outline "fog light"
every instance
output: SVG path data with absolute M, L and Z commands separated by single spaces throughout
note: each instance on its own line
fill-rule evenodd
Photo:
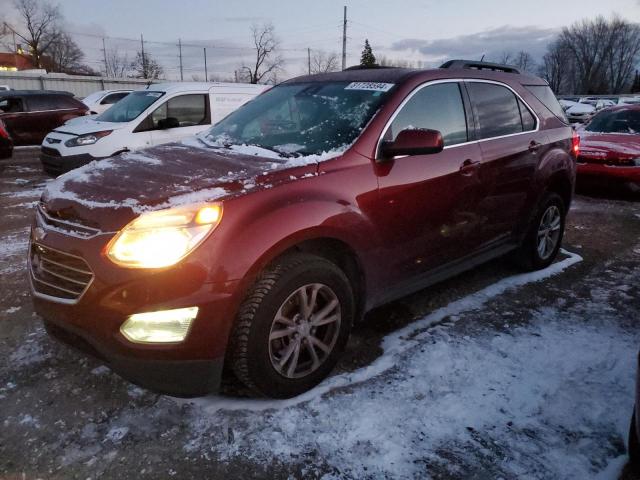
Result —
M 174 343 L 183 341 L 186 337 L 192 322 L 196 317 L 198 313 L 198 307 L 184 308 L 136 314 L 129 316 L 120 329 L 121 332 L 129 341 L 139 343 Z

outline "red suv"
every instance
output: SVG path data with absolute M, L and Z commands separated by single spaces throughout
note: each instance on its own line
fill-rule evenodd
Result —
M 144 386 L 176 395 L 200 395 L 218 388 L 223 368 L 263 395 L 288 398 L 311 388 L 329 374 L 345 347 L 352 324 L 368 310 L 512 251 L 530 270 L 548 267 L 558 252 L 574 186 L 577 143 L 547 82 L 502 66 L 454 60 L 434 70 L 362 69 L 294 78 L 275 87 L 234 112 L 206 132 L 188 140 L 95 162 L 60 177 L 46 187 L 33 222 L 29 258 L 31 287 L 36 308 L 51 334 L 101 355 L 121 375 Z
M 34 145 L 40 145 L 47 134 L 52 130 L 60 126 L 70 119 L 87 114 L 89 110 L 87 106 L 74 98 L 72 94 L 64 91 L 32 90 L 9 90 L 0 92 L 0 146 L 3 138 L 17 146 Z

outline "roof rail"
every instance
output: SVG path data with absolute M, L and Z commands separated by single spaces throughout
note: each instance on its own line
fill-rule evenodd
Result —
M 450 60 L 441 65 L 440 68 L 455 69 L 468 69 L 485 70 L 498 71 L 508 73 L 521 74 L 520 70 L 514 66 L 494 63 L 480 61 L 464 60 Z
M 375 64 L 370 66 L 355 65 L 350 67 L 345 68 L 344 72 L 345 71 L 363 70 L 376 69 L 396 69 L 400 67 L 388 66 L 387 66 Z

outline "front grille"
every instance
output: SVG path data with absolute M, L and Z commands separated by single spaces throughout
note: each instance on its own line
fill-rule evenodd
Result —
M 61 230 L 66 234 L 85 239 L 91 238 L 102 232 L 99 229 L 87 226 L 67 219 L 57 218 L 52 215 L 60 215 L 60 212 L 52 212 L 51 214 L 47 211 L 43 202 L 39 202 L 36 206 L 36 213 L 38 225 L 55 230 Z
M 65 303 L 73 303 L 77 302 L 93 280 L 93 274 L 89 266 L 82 258 L 52 249 L 36 243 L 32 243 L 30 248 L 29 265 L 33 288 L 35 293 Z
M 61 155 L 59 151 L 50 147 L 42 146 L 41 148 L 41 152 L 46 155 L 57 157 L 60 157 Z

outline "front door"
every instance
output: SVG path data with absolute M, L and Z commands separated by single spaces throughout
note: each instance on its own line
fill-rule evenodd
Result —
M 153 127 L 151 131 L 151 145 L 157 145 L 177 141 L 200 132 L 210 126 L 209 96 L 205 94 L 186 94 L 171 98 L 151 113 L 150 117 Z
M 441 131 L 446 149 L 437 154 L 408 156 L 377 164 L 379 180 L 379 207 L 378 218 L 385 242 L 384 252 L 390 263 L 388 277 L 391 284 L 425 272 L 471 252 L 477 247 L 477 231 L 483 224 L 477 209 L 481 192 L 479 169 L 482 156 L 478 143 L 470 141 L 468 124 L 473 120 L 463 100 L 463 92 L 458 81 L 427 85 L 417 90 L 401 108 L 383 136 L 384 140 L 391 141 L 404 129 L 426 128 Z

